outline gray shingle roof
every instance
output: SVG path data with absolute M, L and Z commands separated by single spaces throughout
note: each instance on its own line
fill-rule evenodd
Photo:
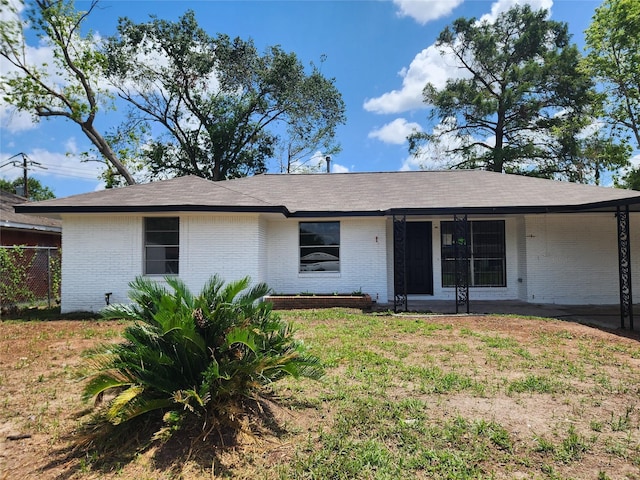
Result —
M 431 171 L 290 175 L 262 175 L 220 182 L 213 182 L 191 176 L 22 205 L 17 209 L 26 213 L 58 214 L 68 212 L 181 211 L 249 211 L 280 212 L 287 215 L 323 215 L 336 214 L 365 215 L 388 214 L 408 210 L 414 213 L 481 212 L 499 212 L 503 213 L 609 209 L 620 204 L 628 204 L 640 211 L 640 192 L 578 184 L 475 170 L 456 170 L 452 171 Z
M 7 228 L 11 228 L 31 230 L 40 230 L 56 232 L 61 232 L 61 221 L 50 218 L 16 213 L 14 209 L 15 205 L 27 204 L 27 199 L 23 197 L 1 190 L 0 191 L 0 226 Z

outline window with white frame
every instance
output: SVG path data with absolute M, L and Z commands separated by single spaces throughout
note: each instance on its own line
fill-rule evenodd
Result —
M 340 272 L 340 222 L 299 222 L 299 243 L 300 255 L 299 272 Z
M 144 275 L 177 275 L 179 272 L 179 217 L 148 217 L 144 219 L 144 240 L 145 252 Z
M 501 220 L 493 220 L 489 221 L 469 221 L 469 286 L 482 287 L 506 287 L 506 259 L 505 236 L 505 222 Z M 441 245 L 442 283 L 443 287 L 455 287 L 455 233 L 454 222 L 441 222 Z

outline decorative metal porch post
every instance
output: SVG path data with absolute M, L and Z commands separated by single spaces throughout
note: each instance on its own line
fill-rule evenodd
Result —
M 407 288 L 406 275 L 406 215 L 399 216 L 393 215 L 393 221 L 394 243 L 394 312 L 398 312 L 401 307 L 404 312 L 408 310 Z
M 629 207 L 627 204 L 624 209 L 618 206 L 616 215 L 617 221 L 619 264 L 620 307 L 621 313 L 621 328 L 625 329 L 625 322 L 628 317 L 630 330 L 634 330 L 633 313 L 632 284 L 630 250 L 629 217 Z
M 460 216 L 454 214 L 454 233 L 455 269 L 455 284 L 456 306 L 456 313 L 459 313 L 459 307 L 466 304 L 466 313 L 469 313 L 469 241 L 469 228 L 467 215 Z

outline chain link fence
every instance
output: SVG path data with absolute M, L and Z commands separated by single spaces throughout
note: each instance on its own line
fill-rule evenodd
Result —
M 45 304 L 50 308 L 59 301 L 60 292 L 61 266 L 60 250 L 55 247 L 9 246 L 0 246 L 0 306 L 3 310 L 22 307 L 28 307 Z

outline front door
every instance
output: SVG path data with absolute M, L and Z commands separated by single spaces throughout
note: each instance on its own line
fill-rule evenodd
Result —
M 406 222 L 406 266 L 407 294 L 433 294 L 432 240 L 432 222 Z

